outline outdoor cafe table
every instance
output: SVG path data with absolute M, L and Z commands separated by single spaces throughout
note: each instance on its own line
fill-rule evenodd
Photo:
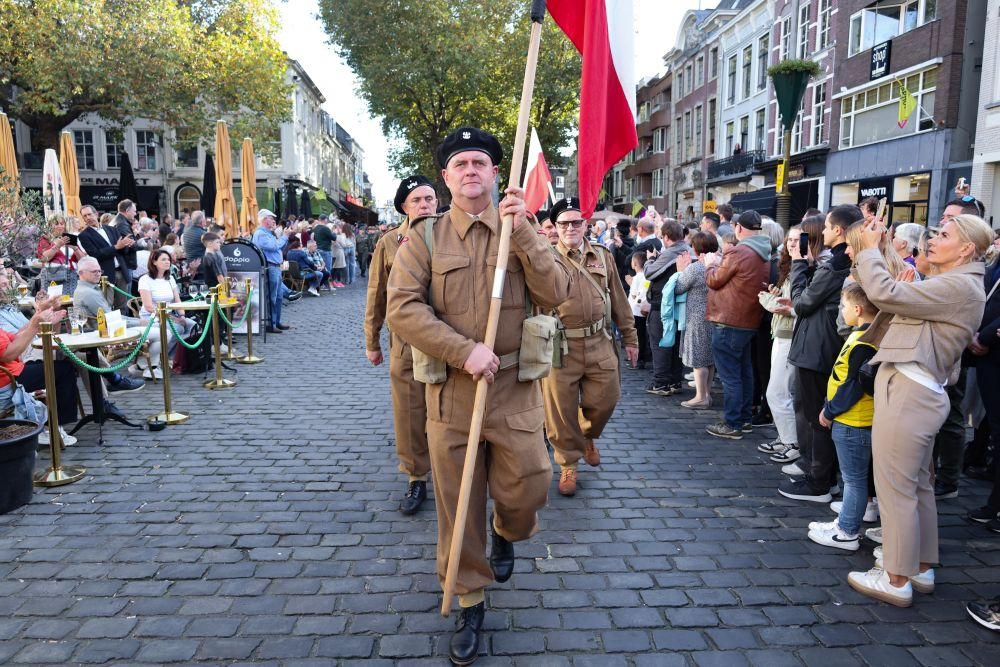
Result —
M 99 352 L 101 347 L 138 341 L 142 336 L 145 327 L 127 328 L 123 336 L 101 338 L 96 331 L 77 334 L 61 334 L 54 337 L 53 341 L 59 340 L 70 350 L 75 352 L 83 350 L 86 354 L 86 360 L 89 365 L 96 367 L 100 366 Z M 74 434 L 85 424 L 92 422 L 102 425 L 109 418 L 126 425 L 137 428 L 141 427 L 116 414 L 107 413 L 104 408 L 104 395 L 102 383 L 102 374 L 88 371 L 90 386 L 90 395 L 92 403 L 92 413 L 83 417 L 69 433 Z M 36 340 L 32 346 L 41 350 L 42 345 L 40 340 Z M 59 346 L 54 344 L 54 352 L 59 352 Z

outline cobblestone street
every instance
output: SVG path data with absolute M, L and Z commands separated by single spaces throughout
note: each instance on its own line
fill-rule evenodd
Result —
M 416 517 L 402 517 L 396 509 L 406 482 L 395 469 L 387 365 L 371 369 L 362 352 L 363 283 L 291 305 L 284 320 L 295 328 L 254 347 L 266 363 L 236 367 L 237 388 L 213 392 L 201 388 L 201 375 L 175 378 L 175 410 L 191 414 L 191 422 L 155 433 L 108 424 L 100 447 L 95 426 L 84 427 L 64 462 L 87 466 L 85 479 L 57 489 L 37 489 L 32 504 L 0 518 L 0 664 L 233 665 L 447 664 L 447 641 L 455 621 L 439 616 L 439 588 L 434 571 L 436 531 L 432 497 Z M 961 519 L 989 492 L 986 483 L 963 479 L 960 498 L 939 504 L 943 560 L 933 596 L 916 595 L 913 608 L 900 609 L 862 597 L 846 585 L 847 571 L 871 567 L 871 542 L 854 555 L 822 547 L 806 539 L 806 523 L 835 517 L 825 505 L 788 501 L 775 492 L 782 474 L 755 446 L 775 436 L 766 428 L 739 442 L 712 439 L 703 431 L 716 412 L 694 412 L 678 407 L 687 396 L 663 398 L 641 392 L 648 373 L 625 371 L 623 399 L 601 443 L 601 469 L 580 468 L 580 493 L 570 500 L 557 494 L 554 480 L 538 536 L 517 546 L 518 566 L 511 581 L 488 591 L 486 644 L 478 665 L 681 666 L 1000 665 L 1000 638 L 970 621 L 963 602 L 1000 593 L 1000 538 Z M 137 420 L 162 409 L 159 384 L 115 401 Z

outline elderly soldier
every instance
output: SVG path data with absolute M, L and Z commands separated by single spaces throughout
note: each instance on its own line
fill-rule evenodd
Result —
M 410 345 L 390 330 L 390 373 L 396 447 L 400 471 L 408 475 L 410 481 L 399 510 L 405 515 L 413 515 L 427 497 L 426 481 L 430 465 L 425 427 L 426 419 L 426 408 L 423 384 L 414 379 Z M 437 197 L 431 181 L 423 175 L 413 175 L 400 182 L 395 199 L 395 208 L 408 218 L 399 228 L 383 235 L 375 247 L 368 287 L 365 323 L 366 356 L 373 365 L 379 365 L 383 360 L 380 342 L 380 331 L 385 318 L 389 276 L 400 241 L 407 234 L 408 222 L 434 213 L 437 205 Z
M 594 442 L 602 433 L 620 396 L 619 361 L 611 332 L 612 321 L 620 331 L 629 363 L 634 366 L 638 360 L 638 341 L 632 314 L 611 253 L 601 246 L 592 244 L 585 239 L 585 221 L 578 200 L 569 198 L 557 201 L 550 213 L 550 219 L 555 221 L 559 241 L 556 247 L 559 259 L 570 275 L 569 297 L 555 311 L 565 329 L 566 347 L 560 363 L 542 383 L 546 414 L 546 430 L 554 451 L 554 458 L 561 468 L 559 492 L 568 497 L 577 491 L 577 462 L 582 457 L 591 467 L 600 465 L 600 453 Z
M 509 187 L 498 211 L 490 199 L 503 151 L 494 136 L 475 128 L 463 127 L 447 137 L 437 153 L 443 177 L 453 199 L 449 213 L 413 222 L 399 249 L 389 282 L 388 324 L 416 349 L 447 364 L 446 380 L 426 387 L 429 449 L 436 491 L 438 528 L 437 567 L 441 582 L 445 577 L 477 381 L 482 378 L 491 383 L 476 466 L 456 585 L 462 612 L 450 645 L 451 661 L 466 665 L 476 659 L 484 616 L 484 588 L 493 581 L 505 582 L 514 570 L 513 542 L 530 538 L 538 529 L 537 511 L 544 505 L 552 473 L 543 438 L 544 405 L 537 382 L 519 382 L 517 360 L 528 293 L 534 305 L 551 310 L 567 297 L 568 276 L 544 239 L 528 224 L 521 189 Z M 513 216 L 513 230 L 494 352 L 481 342 L 485 336 L 501 230 L 501 216 Z M 494 500 L 491 557 L 486 560 L 486 488 Z

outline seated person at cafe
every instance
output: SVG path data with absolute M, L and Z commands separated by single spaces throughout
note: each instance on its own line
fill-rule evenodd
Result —
M 308 286 L 307 289 L 308 293 L 314 296 L 319 296 L 318 288 L 323 275 L 309 257 L 306 251 L 301 248 L 301 243 L 297 237 L 292 236 L 288 239 L 286 260 L 290 263 L 294 262 L 299 266 L 302 277 Z
M 74 306 L 78 313 L 86 317 L 89 329 L 95 328 L 98 309 L 107 313 L 113 310 L 100 289 L 101 268 L 96 259 L 89 257 L 81 260 L 78 269 L 80 277 L 74 296 Z M 132 374 L 141 375 L 146 379 L 162 378 L 162 371 L 159 367 L 160 353 L 160 329 L 154 325 L 149 332 L 147 340 L 149 344 L 149 354 L 152 361 L 152 368 L 146 368 L 146 359 L 137 355 L 135 362 L 129 369 Z M 127 327 L 146 327 L 148 319 L 124 316 Z
M 139 292 L 142 302 L 142 306 L 139 314 L 141 318 L 155 318 L 158 302 L 175 303 L 180 301 L 180 295 L 176 280 L 171 275 L 171 255 L 166 251 L 159 249 L 152 252 L 147 265 L 148 273 L 139 280 Z M 195 321 L 176 312 L 171 312 L 170 317 L 179 334 L 185 337 L 191 333 L 195 326 Z M 171 356 L 176 345 L 173 332 L 168 326 L 168 352 Z
M 308 257 L 313 263 L 318 271 L 322 274 L 320 286 L 327 286 L 327 289 L 334 289 L 329 287 L 329 281 L 331 277 L 331 273 L 325 263 L 322 255 L 319 251 L 315 240 L 311 240 L 306 244 Z

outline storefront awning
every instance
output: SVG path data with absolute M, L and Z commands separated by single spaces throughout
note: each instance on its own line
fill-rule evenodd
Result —
M 756 211 L 762 215 L 766 215 L 773 218 L 775 214 L 776 195 L 773 187 L 752 192 L 740 193 L 732 196 L 729 203 L 737 213 L 752 210 Z

